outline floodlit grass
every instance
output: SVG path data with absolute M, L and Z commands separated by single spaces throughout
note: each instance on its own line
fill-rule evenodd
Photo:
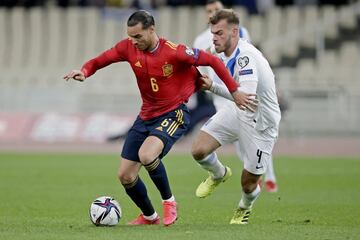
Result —
M 240 198 L 240 177 L 241 163 L 233 156 L 221 156 L 223 162 L 233 168 L 233 177 L 223 184 L 208 199 L 197 199 L 194 194 L 197 185 L 206 177 L 206 173 L 195 164 L 189 155 L 168 155 L 165 162 L 174 193 L 179 205 L 179 220 L 171 227 L 156 226 L 132 227 L 125 224 L 140 213 L 125 193 L 117 179 L 116 174 L 119 163 L 118 156 L 114 155 L 34 154 L 0 153 L 0 239 L 5 240 L 27 239 L 42 240 L 57 239 L 114 239 L 118 240 L 129 239 L 219 239 L 223 240 L 232 239 L 267 239 L 360 239 L 360 158 L 354 159 L 296 157 L 279 157 L 274 160 L 279 184 L 279 193 L 263 192 L 255 206 L 248 226 L 234 226 L 228 224 Z M 120 203 L 123 213 L 120 224 L 114 227 L 94 227 L 88 217 L 88 208 L 92 200 L 101 195 L 109 195 L 115 197 Z M 160 196 L 144 170 L 140 173 L 148 188 L 149 194 L 157 210 L 161 214 Z

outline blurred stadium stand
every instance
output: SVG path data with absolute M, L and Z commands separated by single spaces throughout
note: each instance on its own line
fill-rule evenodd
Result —
M 138 112 L 141 105 L 134 75 L 127 63 L 115 64 L 99 72 L 84 83 L 64 82 L 61 77 L 73 69 L 80 68 L 82 63 L 113 45 L 119 40 L 126 37 L 126 19 L 132 11 L 128 9 L 84 8 L 73 7 L 67 8 L 52 7 L 26 9 L 19 7 L 9 8 L 0 8 L 0 112 L 48 112 L 77 113 L 105 112 L 127 115 L 133 115 Z M 360 3 L 340 6 L 307 6 L 303 7 L 289 6 L 283 8 L 275 7 L 262 15 L 249 14 L 244 8 L 234 7 L 241 15 L 242 24 L 248 28 L 254 44 L 261 49 L 273 66 L 279 90 L 289 99 L 290 106 L 284 117 L 281 127 L 281 136 L 310 135 L 351 135 L 360 136 L 360 47 Z M 153 10 L 159 34 L 176 43 L 184 43 L 190 45 L 197 34 L 205 29 L 205 15 L 203 7 L 163 7 Z

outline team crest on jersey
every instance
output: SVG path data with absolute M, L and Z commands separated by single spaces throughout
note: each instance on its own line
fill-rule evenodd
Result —
M 249 61 L 249 58 L 246 56 L 242 57 L 241 56 L 238 60 L 238 63 L 241 68 L 243 68 L 248 65 Z
M 163 74 L 163 75 L 167 77 L 168 76 L 170 76 L 173 72 L 173 65 L 169 64 L 166 64 L 162 66 Z

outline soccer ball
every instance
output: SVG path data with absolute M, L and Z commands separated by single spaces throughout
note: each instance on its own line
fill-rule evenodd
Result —
M 121 218 L 122 214 L 121 209 L 119 204 L 114 198 L 107 196 L 103 196 L 94 200 L 91 205 L 89 211 L 90 218 L 91 222 L 97 226 L 113 226 L 117 224 Z

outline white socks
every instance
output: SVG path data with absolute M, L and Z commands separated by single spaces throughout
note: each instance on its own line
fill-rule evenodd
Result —
M 169 199 L 165 199 L 165 201 L 163 198 L 162 202 L 166 201 L 171 202 L 175 201 L 175 197 L 172 195 Z
M 239 203 L 239 207 L 243 209 L 247 209 L 251 208 L 253 204 L 257 198 L 260 194 L 261 190 L 259 185 L 257 185 L 256 189 L 252 192 L 248 194 L 247 194 L 243 192 L 242 195 L 241 199 Z
M 155 220 L 158 216 L 158 215 L 156 211 L 150 216 L 144 216 L 146 215 L 142 216 L 147 220 L 151 221 Z
M 155 210 L 154 214 L 153 214 L 150 216 L 145 216 L 144 214 L 144 218 L 147 220 L 151 221 L 155 220 L 158 216 L 157 212 Z M 175 197 L 172 195 L 169 199 L 163 200 L 162 201 L 162 202 L 167 201 L 171 201 L 169 202 L 174 201 L 175 201 Z
M 217 153 L 213 152 L 203 159 L 199 161 L 197 161 L 200 166 L 204 169 L 210 172 L 210 174 L 213 179 L 217 179 L 222 178 L 225 174 L 225 168 L 222 163 L 221 163 L 217 157 Z

